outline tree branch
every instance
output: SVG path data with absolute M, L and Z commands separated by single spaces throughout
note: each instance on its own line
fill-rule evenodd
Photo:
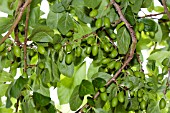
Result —
M 167 15 L 170 21 L 170 12 L 169 12 L 167 7 L 166 2 L 165 0 L 162 0 L 163 8 L 164 6 L 164 11 Z
M 136 36 L 134 30 L 133 30 L 131 25 L 130 24 L 126 19 L 121 11 L 121 9 L 119 5 L 113 0 L 112 1 L 112 2 L 118 13 L 120 17 L 120 18 L 125 24 L 127 28 L 128 29 L 132 39 L 132 45 L 131 43 L 130 53 L 127 60 L 125 61 L 123 65 L 115 74 L 112 79 L 111 79 L 106 83 L 106 87 L 107 87 L 113 82 L 114 82 L 121 72 L 128 64 L 130 62 L 134 55 L 134 52 L 136 48 L 136 42 L 137 44 Z
M 28 5 L 27 10 L 26 18 L 25 27 L 25 34 L 24 47 L 23 45 L 24 51 L 24 72 L 26 72 L 27 68 L 27 41 L 28 31 L 28 27 L 30 12 L 30 5 Z
M 113 0 L 111 1 L 114 6 L 116 9 L 120 17 L 120 20 L 124 22 L 127 28 L 128 29 L 132 39 L 132 42 L 129 55 L 127 59 L 124 63 L 122 67 L 117 71 L 113 77 L 114 78 L 111 78 L 105 85 L 107 88 L 110 84 L 111 86 L 111 83 L 116 82 L 116 79 L 124 68 L 125 68 L 132 59 L 133 58 L 136 47 L 137 39 L 136 41 L 136 36 L 134 30 L 133 30 L 131 25 L 130 24 L 126 19 L 123 14 L 120 7 L 115 1 L 116 0 Z M 81 113 L 83 109 L 84 108 L 88 106 L 87 104 L 85 105 L 80 109 L 77 111 Z M 99 91 L 94 95 L 94 99 L 95 99 L 99 96 L 100 92 Z
M 13 31 L 18 24 L 22 17 L 24 11 L 26 7 L 30 4 L 32 0 L 26 0 L 26 1 L 22 7 L 21 6 L 20 11 L 17 17 L 12 26 L 9 30 L 7 34 L 0 40 L 0 44 L 2 44 L 9 36 Z
M 155 16 L 161 15 L 166 13 L 164 12 L 160 12 L 162 13 L 152 14 L 151 14 L 139 17 L 140 18 L 142 18 Z

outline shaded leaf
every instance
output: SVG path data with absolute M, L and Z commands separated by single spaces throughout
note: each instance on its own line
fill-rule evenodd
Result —
M 138 13 L 142 5 L 143 1 L 144 0 L 136 0 L 134 4 L 132 6 L 132 10 L 134 13 Z
M 83 0 L 85 5 L 86 6 L 91 8 L 95 8 L 96 7 L 100 4 L 101 0 Z
M 55 0 L 57 1 L 51 6 L 51 11 L 53 11 L 55 13 L 59 13 L 64 11 L 65 10 L 63 5 L 60 1 L 59 3 L 59 0 Z
M 145 25 L 145 26 L 144 30 L 147 31 L 157 31 L 157 25 L 155 21 L 151 19 L 143 18 L 145 19 L 141 19 L 141 23 L 142 21 Z
M 33 97 L 34 103 L 40 105 L 41 106 L 45 106 L 49 104 L 51 100 L 50 98 L 42 95 L 42 94 L 35 92 L 33 92 Z
M 135 19 L 134 15 L 130 6 L 128 6 L 125 12 L 125 17 L 131 25 L 134 25 L 135 23 Z
M 83 101 L 81 99 L 79 96 L 79 84 L 78 87 L 77 85 L 73 91 L 73 93 L 72 93 L 69 101 L 70 107 L 72 111 L 76 111 L 81 105 Z
M 83 80 L 81 84 L 80 85 L 79 91 L 79 95 L 82 97 L 88 94 L 94 94 L 95 92 L 94 93 L 94 88 L 91 82 L 87 80 Z
M 11 97 L 18 98 L 19 97 L 21 92 L 28 80 L 29 79 L 26 79 L 20 76 L 13 84 L 12 88 L 11 86 L 10 95 Z

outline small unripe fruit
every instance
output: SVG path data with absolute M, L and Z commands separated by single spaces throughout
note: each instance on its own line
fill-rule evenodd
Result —
M 104 24 L 106 28 L 110 28 L 111 22 L 110 24 L 110 19 L 107 17 L 105 17 L 104 20 Z
M 113 97 L 111 104 L 112 104 L 112 107 L 116 107 L 118 103 L 118 98 L 117 97 Z
M 140 31 L 140 32 L 144 30 L 144 23 L 142 22 L 139 23 L 138 31 Z
M 93 45 L 92 48 L 92 55 L 95 56 L 98 54 L 98 46 L 97 45 Z
M 119 92 L 117 96 L 119 101 L 119 102 L 123 103 L 125 100 L 124 96 L 124 92 L 122 91 L 120 92 Z
M 66 56 L 65 61 L 67 65 L 68 63 L 68 65 L 72 63 L 73 59 L 73 57 L 72 53 L 68 53 L 70 54 L 66 54 Z
M 164 109 L 166 106 L 166 102 L 164 98 L 162 98 L 159 103 L 159 105 L 160 109 Z
M 66 52 L 71 52 L 72 51 L 72 47 L 69 43 L 67 46 L 66 44 L 66 50 L 65 48 Z
M 58 51 L 62 48 L 62 45 L 59 43 L 58 42 L 55 46 L 54 44 L 54 48 L 57 52 Z
M 102 92 L 101 94 L 100 92 L 100 96 L 103 101 L 106 101 L 107 99 L 107 93 L 106 92 Z
M 100 18 L 98 18 L 95 23 L 96 28 L 100 28 L 102 25 L 102 19 Z
M 14 49 L 14 54 L 16 57 L 20 57 L 21 53 L 20 47 L 18 46 L 14 46 L 13 51 Z
M 40 45 L 38 47 L 38 52 L 43 55 L 43 53 L 44 55 L 46 51 L 44 47 L 45 46 Z
M 94 17 L 97 16 L 98 12 L 98 10 L 97 9 L 93 9 L 89 14 L 90 17 Z

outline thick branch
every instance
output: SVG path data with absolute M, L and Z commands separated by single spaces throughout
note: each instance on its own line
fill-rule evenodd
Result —
M 24 72 L 26 72 L 27 68 L 27 42 L 28 28 L 29 19 L 30 11 L 30 4 L 27 8 L 27 12 L 25 26 L 25 34 L 24 47 Z
M 12 26 L 6 35 L 0 40 L 0 44 L 2 44 L 9 36 L 13 31 L 18 24 L 22 17 L 24 11 L 26 7 L 30 4 L 32 0 L 26 0 L 26 1 L 22 7 L 21 6 L 20 11 L 17 17 Z
M 162 0 L 162 3 L 164 7 L 164 10 L 167 15 L 170 21 L 170 12 L 169 12 L 167 7 L 166 2 L 165 0 Z
M 120 18 L 125 24 L 127 28 L 128 29 L 132 39 L 132 45 L 131 43 L 130 53 L 128 59 L 124 62 L 123 66 L 119 69 L 113 77 L 113 78 L 108 81 L 106 85 L 107 88 L 111 83 L 115 81 L 115 80 L 119 75 L 124 68 L 126 67 L 133 57 L 134 56 L 134 52 L 136 48 L 136 42 L 137 44 L 136 36 L 134 30 L 133 30 L 131 25 L 130 24 L 126 19 L 121 11 L 121 9 L 119 5 L 113 0 L 112 1 L 112 2 L 118 13 L 120 17 Z

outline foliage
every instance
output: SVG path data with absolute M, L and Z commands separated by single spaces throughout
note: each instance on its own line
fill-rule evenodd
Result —
M 7 96 L 5 103 L 0 100 L 0 112 L 5 113 L 19 112 L 20 113 L 54 113 L 61 110 L 55 104 L 50 95 L 50 87 L 57 88 L 57 95 L 60 105 L 69 104 L 70 110 L 79 112 L 96 113 L 145 113 L 170 113 L 170 85 L 169 81 L 170 75 L 170 39 L 169 35 L 170 23 L 170 16 L 168 12 L 164 11 L 165 7 L 170 9 L 170 2 L 167 0 L 159 0 L 162 6 L 154 6 L 154 0 L 64 0 L 47 0 L 50 8 L 47 18 L 40 18 L 44 14 L 40 9 L 42 0 L 0 0 L 0 11 L 7 13 L 9 16 L 0 18 L 0 97 Z M 146 15 L 142 18 L 138 14 L 142 7 L 151 12 L 156 10 L 157 14 Z M 149 55 L 146 64 L 146 70 L 143 70 L 143 64 L 145 55 L 142 51 L 147 51 Z M 86 57 L 92 59 L 91 63 L 85 61 Z M 154 18 L 155 15 L 162 15 L 162 18 Z

